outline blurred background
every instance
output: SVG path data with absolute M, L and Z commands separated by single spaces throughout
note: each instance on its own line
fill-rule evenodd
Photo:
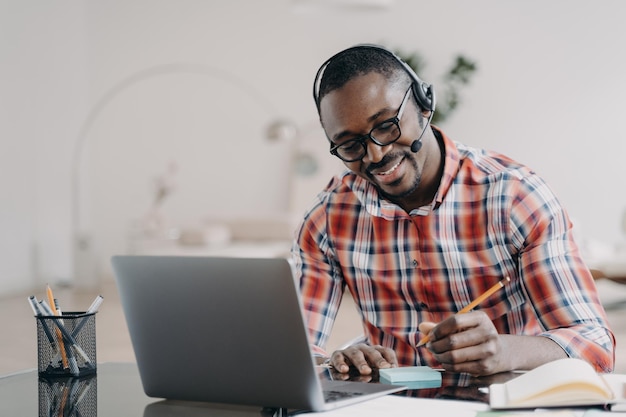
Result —
M 439 125 L 454 139 L 470 145 L 500 151 L 534 168 L 547 180 L 569 210 L 585 253 L 591 258 L 620 256 L 626 225 L 624 96 L 626 92 L 625 1 L 590 2 L 579 0 L 470 1 L 366 0 L 0 0 L 0 260 L 0 296 L 16 294 L 45 285 L 93 286 L 110 278 L 108 259 L 116 253 L 229 253 L 263 255 L 285 253 L 292 230 L 317 192 L 343 166 L 329 154 L 311 96 L 313 78 L 320 64 L 339 50 L 357 43 L 379 43 L 406 55 L 417 54 L 423 58 L 419 76 L 434 85 L 441 101 L 445 94 L 446 74 L 459 53 L 477 65 L 468 83 L 459 90 L 459 107 Z

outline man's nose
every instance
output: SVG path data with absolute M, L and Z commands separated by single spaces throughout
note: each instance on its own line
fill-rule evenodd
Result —
M 380 162 L 390 147 L 389 145 L 384 145 L 382 146 L 377 144 L 371 140 L 366 141 L 366 150 L 367 152 L 363 159 L 371 163 L 375 163 Z

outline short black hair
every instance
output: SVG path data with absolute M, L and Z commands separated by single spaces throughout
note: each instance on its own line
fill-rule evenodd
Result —
M 404 74 L 409 77 L 402 65 L 392 52 L 386 50 L 381 47 L 363 45 L 349 48 L 335 55 L 322 65 L 321 71 L 318 76 L 322 78 L 314 80 L 318 86 L 315 86 L 317 90 L 315 96 L 316 104 L 318 108 L 323 97 L 329 93 L 344 86 L 349 81 L 355 77 L 373 72 L 379 73 L 389 80 L 400 76 Z

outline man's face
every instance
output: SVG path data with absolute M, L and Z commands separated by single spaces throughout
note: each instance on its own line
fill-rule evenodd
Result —
M 368 133 L 377 125 L 396 116 L 409 85 L 399 82 L 393 83 L 380 74 L 373 72 L 353 79 L 340 88 L 325 95 L 320 104 L 320 112 L 322 123 L 332 146 L 340 144 Z M 367 152 L 361 160 L 344 163 L 350 170 L 374 184 L 384 195 L 393 200 L 407 197 L 417 189 L 420 183 L 422 172 L 420 157 L 423 152 L 413 153 L 410 149 L 411 144 L 419 136 L 421 129 L 418 123 L 418 110 L 411 95 L 400 118 L 401 137 L 395 142 L 381 147 L 370 140 L 366 141 Z

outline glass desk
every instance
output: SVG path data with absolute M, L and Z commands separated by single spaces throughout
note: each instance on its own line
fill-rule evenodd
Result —
M 132 417 L 187 416 L 254 416 L 269 417 L 277 415 L 274 410 L 264 410 L 259 407 L 167 401 L 149 397 L 144 394 L 136 365 L 129 363 L 103 363 L 98 365 L 97 375 L 67 380 L 49 380 L 38 377 L 37 370 L 33 370 L 0 377 L 0 416 L 79 417 L 114 417 L 125 416 Z M 471 409 L 487 409 L 488 395 L 484 389 L 492 382 L 501 382 L 515 376 L 514 372 L 487 378 L 472 378 L 467 375 L 447 374 L 443 373 L 442 387 L 405 391 L 394 395 L 434 399 L 446 399 L 465 400 Z M 321 372 L 330 375 L 330 371 L 322 370 Z

